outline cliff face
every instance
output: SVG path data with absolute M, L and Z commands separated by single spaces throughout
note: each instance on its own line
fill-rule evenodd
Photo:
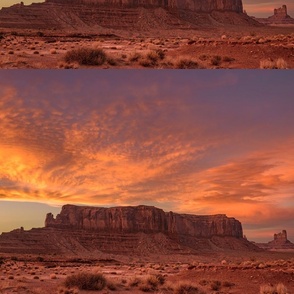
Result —
M 194 237 L 200 237 L 209 238 L 213 236 L 227 236 L 231 237 L 242 238 L 243 234 L 241 223 L 233 218 L 229 218 L 224 215 L 202 216 L 191 215 L 168 212 L 167 213 L 160 209 L 148 206 L 126 207 L 101 208 L 97 207 L 83 207 L 71 205 L 65 205 L 55 219 L 51 213 L 47 214 L 45 226 L 63 229 L 81 229 L 86 230 L 108 232 L 131 233 L 141 232 L 148 233 L 163 233 L 169 235 L 186 235 Z
M 46 2 L 63 3 L 70 3 L 74 2 L 79 3 L 86 3 L 97 4 L 105 6 L 110 6 L 133 7 L 161 7 L 175 9 L 185 9 L 193 11 L 206 12 L 210 12 L 214 10 L 226 10 L 241 13 L 243 12 L 243 7 L 242 0 L 46 0 Z

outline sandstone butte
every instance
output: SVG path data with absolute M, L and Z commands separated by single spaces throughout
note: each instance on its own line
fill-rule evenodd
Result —
M 45 222 L 45 227 L 50 227 L 64 229 L 75 229 L 124 233 L 135 233 L 139 232 L 150 233 L 163 233 L 169 235 L 187 235 L 195 237 L 200 237 L 209 238 L 213 236 L 228 236 L 238 238 L 242 238 L 243 234 L 241 222 L 233 218 L 229 218 L 222 214 L 207 216 L 201 216 L 185 214 L 179 214 L 171 212 L 165 212 L 161 209 L 154 207 L 141 205 L 134 207 L 130 206 L 126 207 L 114 207 L 110 208 L 88 207 L 69 205 L 64 205 L 59 215 L 54 219 L 51 213 L 47 214 Z
M 78 3 L 97 5 L 103 6 L 107 6 L 132 7 L 160 7 L 174 9 L 185 9 L 193 11 L 206 12 L 210 12 L 214 10 L 226 10 L 233 11 L 239 13 L 243 13 L 243 7 L 242 0 L 47 0 L 44 2 L 51 3 L 65 3 L 72 4 L 73 2 Z
M 159 30 L 185 30 L 198 29 L 202 27 L 220 26 L 220 24 L 237 25 L 257 25 L 258 23 L 243 12 L 243 7 L 242 0 L 45 0 L 47 1 L 24 6 L 23 2 L 0 10 L 0 28 L 16 29 L 45 30 L 50 30 L 64 32 L 100 33 L 107 33 L 109 29 L 127 32 L 148 31 L 154 30 L 158 33 Z
M 242 225 L 238 220 L 221 214 L 208 216 L 202 215 L 179 214 L 172 212 L 165 212 L 161 209 L 151 206 L 140 205 L 135 207 L 131 206 L 107 208 L 65 205 L 55 219 L 51 213 L 47 214 L 44 228 L 35 228 L 27 231 L 22 228 L 0 235 L 0 253 L 39 254 L 48 254 L 64 256 L 80 256 L 95 258 L 108 254 L 113 254 L 127 256 L 147 256 L 158 254 L 171 256 L 175 255 L 184 256 L 206 252 L 229 250 L 261 250 L 243 237 Z
M 294 24 L 294 19 L 290 16 L 288 14 L 286 5 L 282 5 L 282 7 L 274 9 L 274 14 L 271 16 L 267 18 L 258 18 L 257 20 L 262 23 L 265 24 Z
M 289 250 L 287 249 L 293 250 L 294 248 L 294 244 L 288 240 L 287 236 L 287 232 L 286 230 L 282 230 L 282 232 L 275 234 L 274 235 L 274 239 L 271 241 L 267 243 L 257 243 L 255 244 L 261 248 L 269 250 L 277 250 L 275 249 L 282 250 Z

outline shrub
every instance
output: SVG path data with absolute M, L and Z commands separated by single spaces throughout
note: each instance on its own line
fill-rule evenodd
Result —
M 275 67 L 275 62 L 271 60 L 261 60 L 260 63 L 260 68 L 263 69 L 274 69 Z
M 275 286 L 269 285 L 264 285 L 260 286 L 260 294 L 287 294 L 288 292 L 288 291 L 285 285 L 281 283 L 280 283 Z
M 223 61 L 226 62 L 231 62 L 235 60 L 234 58 L 228 56 L 224 56 L 226 57 L 223 57 Z
M 202 280 L 198 283 L 202 286 L 205 286 L 209 284 L 209 281 L 203 279 L 204 280 Z
M 112 291 L 116 291 L 117 289 L 117 287 L 115 283 L 109 281 L 108 283 L 107 281 L 107 288 Z
M 156 276 L 149 276 L 146 281 L 146 284 L 150 285 L 152 289 L 156 289 L 159 283 L 159 282 Z
M 132 287 L 136 287 L 143 282 L 142 281 L 142 280 L 136 277 L 134 278 L 129 282 L 129 286 Z
M 276 62 L 276 68 L 279 69 L 287 69 L 287 65 L 288 66 L 286 61 L 284 59 L 280 58 L 278 58 Z
M 273 286 L 267 285 L 262 285 L 264 286 L 260 286 L 260 294 L 276 294 L 275 289 Z
M 81 65 L 102 65 L 106 60 L 106 56 L 105 52 L 101 49 L 82 48 L 78 49 L 71 50 L 66 53 L 64 58 L 66 62 L 70 63 L 75 62 L 79 63 Z
M 203 293 L 203 292 L 199 290 L 199 288 L 193 285 L 189 284 L 182 284 L 178 285 L 175 289 L 175 294 L 198 294 Z
M 221 61 L 221 57 L 219 56 L 213 56 L 211 60 L 211 64 L 215 66 L 216 66 L 220 65 Z
M 142 56 L 142 55 L 138 53 L 135 53 L 131 56 L 130 56 L 129 60 L 132 62 L 136 62 L 143 57 Z
M 225 287 L 231 287 L 235 285 L 234 283 L 228 281 L 224 281 L 223 283 L 222 281 L 222 286 Z
M 158 274 L 157 276 L 156 274 L 156 278 L 159 284 L 162 285 L 165 283 L 165 278 L 162 274 Z
M 285 285 L 281 283 L 280 283 L 276 286 L 276 290 L 277 294 L 287 294 L 288 292 L 288 291 Z
M 65 279 L 64 285 L 69 288 L 76 287 L 81 290 L 102 290 L 106 285 L 106 280 L 103 275 L 98 273 L 99 274 L 87 273 L 83 272 L 78 274 L 69 276 Z
M 221 282 L 219 281 L 212 281 L 210 285 L 210 286 L 212 290 L 216 291 L 220 290 L 221 286 Z
M 176 64 L 177 68 L 182 69 L 194 69 L 199 68 L 199 64 L 195 61 L 187 59 L 182 59 Z
M 115 66 L 117 65 L 117 61 L 113 58 L 108 57 L 107 59 L 107 63 L 110 65 Z
M 159 59 L 162 60 L 165 58 L 165 53 L 162 49 L 158 49 L 155 51 L 158 56 Z

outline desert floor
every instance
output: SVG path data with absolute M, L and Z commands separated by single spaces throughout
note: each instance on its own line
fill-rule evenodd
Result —
M 104 68 L 205 68 L 209 69 L 216 68 L 246 68 L 250 69 L 263 68 L 294 68 L 294 25 L 272 27 L 268 26 L 260 27 L 223 27 L 216 29 L 203 29 L 187 31 L 167 31 L 131 33 L 120 31 L 111 31 L 107 34 L 64 33 L 53 31 L 43 32 L 27 30 L 18 31 L 0 30 L 0 68 Z M 81 48 L 102 49 L 106 56 L 101 65 L 82 64 L 74 60 L 65 60 L 66 53 Z
M 11 256 L 2 254 L 0 270 L 0 293 L 92 293 L 96 291 L 90 291 L 74 289 L 69 290 L 63 285 L 66 277 L 84 272 L 97 273 L 102 273 L 106 279 L 107 283 L 103 290 L 95 292 L 104 293 L 141 293 L 145 292 L 158 293 L 234 293 L 259 294 L 261 286 L 282 284 L 287 288 L 287 292 L 278 292 L 278 294 L 294 293 L 294 252 L 240 252 L 233 251 L 229 252 L 208 253 L 183 257 L 173 256 L 153 256 L 154 261 L 147 261 L 142 257 L 124 257 L 117 255 L 114 259 L 87 260 L 74 258 L 62 259 L 57 260 L 56 256 L 43 257 L 31 255 L 17 255 Z M 145 282 L 157 276 L 164 277 L 163 284 L 152 285 Z M 180 291 L 179 285 L 195 286 L 199 291 L 194 290 Z

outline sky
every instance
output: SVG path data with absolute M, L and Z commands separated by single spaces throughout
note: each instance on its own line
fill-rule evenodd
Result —
M 245 236 L 250 240 L 270 241 L 274 234 L 286 228 L 290 240 L 294 241 L 294 122 L 293 71 L 229 71 L 225 70 L 173 71 L 108 70 L 104 71 L 81 70 L 77 71 L 19 70 L 14 72 L 0 70 L 0 232 L 9 231 L 22 226 L 26 229 L 43 226 L 46 213 L 51 212 L 56 216 L 63 204 L 79 204 L 105 207 L 123 205 L 152 205 L 168 211 L 197 214 L 224 214 L 242 221 Z
M 288 9 L 288 14 L 294 18 L 294 3 L 290 0 L 257 0 L 259 1 L 253 0 L 243 0 L 243 5 L 248 15 L 258 17 L 267 17 L 273 15 L 273 10 L 282 6 L 286 4 Z M 0 7 L 7 7 L 17 3 L 18 3 L 22 2 L 18 0 L 1 0 Z M 28 5 L 32 3 L 45 2 L 41 0 L 23 0 L 24 4 Z

